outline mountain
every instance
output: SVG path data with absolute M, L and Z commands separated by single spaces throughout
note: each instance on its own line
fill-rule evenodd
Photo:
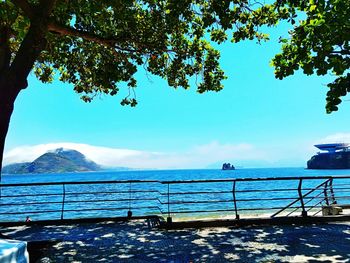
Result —
M 75 150 L 64 149 L 59 147 L 58 149 L 46 153 L 42 155 L 36 159 L 32 162 L 21 163 L 11 164 L 4 167 L 3 166 L 2 173 L 13 174 L 40 173 L 54 173 L 73 172 L 77 172 L 96 171 L 101 170 L 100 166 L 94 162 L 89 160 L 81 153 Z
M 2 169 L 2 173 L 7 174 L 11 174 L 16 173 L 13 171 L 18 171 L 22 169 L 31 163 L 29 162 L 26 162 L 22 163 L 16 163 L 10 164 L 6 166 L 5 165 Z

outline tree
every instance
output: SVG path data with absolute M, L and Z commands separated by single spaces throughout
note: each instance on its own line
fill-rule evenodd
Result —
M 295 1 L 284 0 L 279 1 L 277 9 L 281 7 L 287 7 L 289 13 L 290 21 L 294 24 L 298 14 L 307 17 L 291 30 L 289 39 L 280 39 L 283 44 L 282 49 L 282 53 L 276 55 L 272 62 L 276 69 L 275 74 L 277 78 L 282 79 L 287 76 L 294 74 L 295 71 L 301 68 L 305 74 L 310 75 L 316 72 L 317 75 L 324 75 L 330 73 L 336 76 L 335 80 L 327 85 L 329 89 L 327 95 L 326 112 L 330 113 L 338 110 L 338 106 L 341 102 L 340 97 L 346 95 L 350 90 L 350 1 L 346 0 L 303 0 Z
M 230 33 L 234 42 L 246 39 L 255 39 L 259 41 L 267 39 L 267 35 L 257 32 L 260 25 L 273 25 L 279 20 L 273 5 L 263 5 L 255 1 L 241 0 L 230 1 L 226 0 L 102 0 L 98 1 L 78 0 L 0 0 L 0 168 L 3 155 L 4 144 L 15 100 L 21 90 L 26 88 L 28 74 L 33 70 L 37 78 L 45 83 L 52 81 L 57 76 L 61 81 L 71 83 L 84 101 L 90 102 L 97 93 L 116 95 L 120 88 L 135 89 L 137 82 L 134 76 L 138 69 L 143 66 L 146 71 L 166 79 L 169 86 L 189 88 L 189 78 L 195 75 L 199 77 L 197 87 L 198 93 L 222 90 L 221 81 L 226 78 L 219 64 L 220 53 L 212 46 L 213 42 L 220 43 L 227 40 Z M 138 103 L 133 96 L 126 96 L 120 104 L 134 106 Z

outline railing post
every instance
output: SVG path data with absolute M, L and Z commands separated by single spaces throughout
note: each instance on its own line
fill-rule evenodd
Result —
M 328 180 L 327 180 L 324 187 L 324 195 L 325 201 L 327 206 L 329 206 L 330 202 L 329 204 L 329 200 L 327 192 L 328 188 L 327 190 L 328 186 Z
M 306 212 L 305 208 L 302 192 L 302 178 L 299 179 L 298 192 L 301 204 L 302 210 L 302 216 L 305 217 L 307 216 L 307 210 Z
M 168 182 L 168 191 L 167 196 L 168 202 L 167 200 L 168 208 L 168 212 L 167 223 L 171 224 L 172 223 L 172 219 L 170 209 L 170 185 Z
M 63 188 L 63 196 L 62 201 L 61 216 L 61 220 L 63 220 L 64 216 L 64 212 L 65 198 L 66 191 L 65 190 L 65 184 L 62 184 Z
M 131 182 L 129 182 L 129 209 L 127 213 L 127 217 L 130 218 L 132 217 L 131 204 Z
M 233 195 L 234 206 L 236 219 L 239 220 L 240 218 L 239 214 L 238 213 L 237 207 L 236 196 L 235 189 L 236 191 L 236 180 L 234 180 L 233 183 L 233 187 L 232 191 Z
M 337 204 L 337 202 L 335 198 L 333 187 L 333 180 L 332 176 L 329 180 L 329 185 L 330 193 L 331 197 L 330 197 L 332 204 Z

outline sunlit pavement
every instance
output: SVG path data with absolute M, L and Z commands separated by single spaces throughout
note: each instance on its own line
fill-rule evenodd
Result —
M 333 223 L 317 225 L 289 226 L 261 226 L 238 228 L 221 227 L 197 229 L 171 230 L 160 230 L 156 228 L 149 228 L 147 223 L 141 220 L 126 222 L 111 222 L 78 224 L 65 226 L 29 226 L 2 228 L 0 232 L 16 239 L 29 241 L 50 240 L 55 242 L 45 250 L 38 262 L 232 262 L 350 262 L 350 224 L 342 223 Z

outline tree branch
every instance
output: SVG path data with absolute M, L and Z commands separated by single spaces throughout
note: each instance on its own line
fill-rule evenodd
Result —
M 34 14 L 33 8 L 32 7 L 28 2 L 27 0 L 12 0 L 13 3 L 23 11 L 25 15 L 29 17 L 31 19 L 33 18 Z
M 102 45 L 109 48 L 121 50 L 119 51 L 125 51 L 134 53 L 135 52 L 140 52 L 143 50 L 139 49 L 126 48 L 118 46 L 117 43 L 119 42 L 118 39 L 105 38 L 94 34 L 93 33 L 85 32 L 67 26 L 61 25 L 57 23 L 51 21 L 50 23 L 49 21 L 48 28 L 49 32 L 65 36 L 68 36 L 79 37 L 85 40 L 91 41 Z
M 45 49 L 47 43 L 46 36 L 48 32 L 48 25 L 47 25 L 49 18 L 56 3 L 56 0 L 40 0 L 39 5 L 33 6 L 31 7 L 26 0 L 13 0 L 26 12 L 33 12 L 29 14 L 31 22 L 29 29 L 25 37 L 22 42 L 18 51 L 12 63 L 10 68 L 10 72 L 11 78 L 15 79 L 17 83 L 16 88 L 22 89 L 27 87 L 27 79 L 28 75 L 32 69 L 35 62 L 39 56 L 41 52 Z
M 350 55 L 350 51 L 346 50 L 334 51 L 336 50 L 332 51 L 331 50 L 330 54 L 335 54 L 346 55 Z
M 111 49 L 116 50 L 123 51 L 133 53 L 146 53 L 146 49 L 152 48 L 152 44 L 139 43 L 133 39 L 125 39 L 109 38 L 105 38 L 89 32 L 85 32 L 71 27 L 59 24 L 53 21 L 48 22 L 48 28 L 49 32 L 60 35 L 64 36 L 68 36 L 79 37 L 85 40 L 97 43 L 102 45 L 108 48 L 113 48 Z M 131 43 L 131 42 L 138 46 L 138 48 L 128 48 L 119 46 L 118 43 L 127 42 Z M 163 49 L 164 52 L 174 52 L 174 50 Z
M 103 38 L 99 36 L 89 33 L 78 30 L 67 26 L 61 25 L 51 21 L 50 23 L 49 21 L 48 28 L 49 32 L 59 34 L 59 35 L 70 36 L 80 37 L 84 39 L 104 45 L 109 45 L 113 44 L 117 41 L 116 40 Z

